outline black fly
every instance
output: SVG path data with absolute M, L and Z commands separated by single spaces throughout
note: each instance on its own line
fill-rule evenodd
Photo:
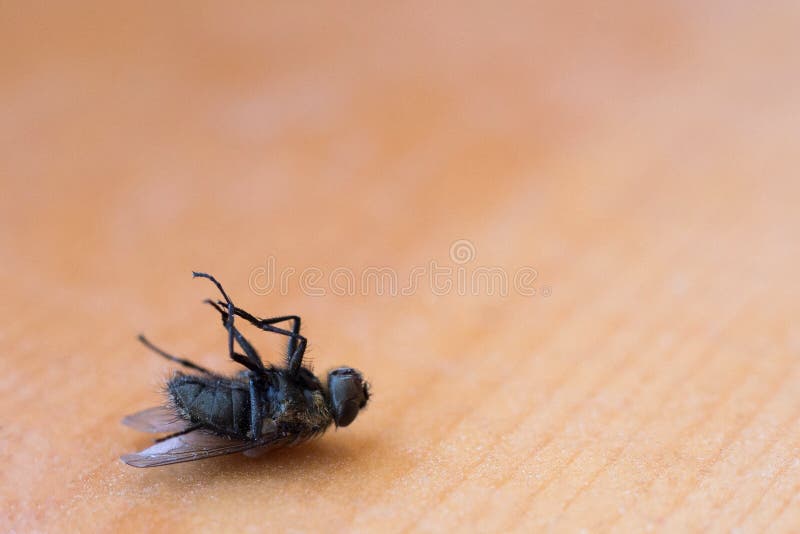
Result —
M 343 427 L 352 423 L 369 398 L 369 387 L 359 371 L 349 367 L 338 367 L 329 372 L 326 386 L 302 363 L 307 341 L 300 333 L 301 317 L 291 315 L 265 319 L 260 319 L 239 308 L 235 307 L 219 282 L 211 275 L 195 272 L 192 276 L 206 278 L 216 285 L 225 300 L 207 302 L 219 312 L 228 335 L 228 352 L 231 359 L 248 369 L 232 377 L 221 376 L 190 361 L 173 356 L 154 346 L 141 335 L 139 340 L 156 353 L 197 372 L 193 374 L 176 372 L 166 385 L 168 401 L 165 406 L 155 407 L 124 417 L 123 424 L 142 431 L 156 433 L 171 432 L 143 451 L 122 456 L 123 462 L 136 467 L 150 467 L 197 460 L 237 452 L 256 456 L 270 449 L 299 443 L 321 434 L 332 424 Z M 265 366 L 254 348 L 234 325 L 234 317 L 239 317 L 260 329 L 289 337 L 285 367 Z M 274 325 L 284 322 L 291 323 L 291 331 Z M 235 351 L 234 341 L 243 353 Z

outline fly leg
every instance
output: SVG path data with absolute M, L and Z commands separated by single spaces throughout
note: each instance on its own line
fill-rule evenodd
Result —
M 254 372 L 262 374 L 265 369 L 262 360 L 252 346 L 234 326 L 234 311 L 235 307 L 220 283 L 212 276 L 205 273 L 193 272 L 193 277 L 200 277 L 209 279 L 218 289 L 224 298 L 227 307 L 227 311 L 223 316 L 223 320 L 225 327 L 228 332 L 228 350 L 230 358 Z M 244 356 L 234 351 L 234 339 L 245 352 Z
M 236 327 L 232 327 L 233 335 L 235 340 L 244 351 L 245 355 L 234 352 L 231 356 L 232 359 L 256 373 L 263 373 L 265 369 L 258 354 L 255 349 Z M 227 329 L 228 319 L 228 314 L 221 306 L 209 300 L 204 301 L 212 306 L 221 314 L 223 324 Z
M 279 333 L 290 337 L 286 359 L 287 359 L 287 367 L 292 375 L 296 374 L 300 369 L 307 344 L 307 339 L 303 336 L 299 334 L 300 324 L 300 317 L 296 316 L 284 316 L 266 319 L 259 319 L 247 312 L 239 308 L 234 307 L 233 312 L 238 316 L 246 320 L 255 326 L 263 330 L 270 332 Z M 291 332 L 287 330 L 273 326 L 274 323 L 280 322 L 292 319 L 293 323 Z
M 248 313 L 236 307 L 234 309 L 234 313 L 254 324 L 267 326 L 272 325 L 286 321 L 292 321 L 291 328 L 291 335 L 288 342 L 287 357 L 294 352 L 299 342 L 299 334 L 301 322 L 301 317 L 294 315 L 289 315 L 263 319 L 257 319 Z
M 263 414 L 262 416 L 263 406 L 261 400 L 261 396 L 258 392 L 262 389 L 262 381 L 259 376 L 251 372 L 249 375 L 250 412 L 250 438 L 257 441 L 261 436 Z
M 180 358 L 169 354 L 154 345 L 141 334 L 140 334 L 137 339 L 148 348 L 157 354 L 169 360 L 180 364 L 184 366 L 209 375 L 213 375 L 212 372 L 186 359 Z
M 291 328 L 291 334 L 289 338 L 287 350 L 287 359 L 295 351 L 299 341 L 299 333 L 301 325 L 301 317 L 294 315 L 287 315 L 264 319 L 258 319 L 240 308 L 234 307 L 234 313 L 251 323 L 259 327 L 273 325 L 287 321 L 292 321 Z M 216 303 L 221 306 L 226 305 L 222 300 Z M 278 333 L 284 333 L 274 330 L 266 330 Z

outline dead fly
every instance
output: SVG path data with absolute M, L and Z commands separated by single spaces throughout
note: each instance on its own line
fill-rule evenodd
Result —
M 232 377 L 221 376 L 187 360 L 170 355 L 153 345 L 141 335 L 139 340 L 156 353 L 196 372 L 192 374 L 176 372 L 166 385 L 168 405 L 151 408 L 128 416 L 121 422 L 135 429 L 152 433 L 171 432 L 143 451 L 122 456 L 123 462 L 136 467 L 150 467 L 196 460 L 243 451 L 249 456 L 256 456 L 270 449 L 299 443 L 321 434 L 333 423 L 339 428 L 351 424 L 369 399 L 369 389 L 360 372 L 350 367 L 340 367 L 329 371 L 326 386 L 302 363 L 307 341 L 300 333 L 300 316 L 288 316 L 260 319 L 235 306 L 217 280 L 206 273 L 192 273 L 196 277 L 207 278 L 217 286 L 225 301 L 205 301 L 219 312 L 228 335 L 228 352 L 231 359 L 248 369 Z M 265 366 L 254 348 L 234 325 L 234 317 L 239 317 L 260 329 L 289 337 L 285 367 Z M 274 325 L 284 322 L 291 323 L 291 331 Z M 234 342 L 243 352 L 235 351 Z

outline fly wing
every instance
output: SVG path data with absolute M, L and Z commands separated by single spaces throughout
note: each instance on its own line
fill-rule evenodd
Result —
M 128 454 L 121 457 L 122 461 L 134 467 L 153 467 L 191 461 L 240 452 L 255 448 L 263 449 L 274 448 L 285 444 L 287 439 L 274 431 L 263 436 L 258 440 L 247 440 L 233 439 L 209 433 L 202 430 L 198 430 L 161 441 L 138 453 Z
M 120 421 L 125 425 L 140 431 L 154 433 L 171 433 L 183 431 L 190 426 L 188 422 L 176 415 L 173 411 L 166 407 L 162 406 L 155 406 L 127 416 Z

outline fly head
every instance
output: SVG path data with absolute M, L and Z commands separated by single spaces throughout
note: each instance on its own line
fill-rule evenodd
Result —
M 355 369 L 348 367 L 340 367 L 329 371 L 328 376 L 328 386 L 334 420 L 337 427 L 345 427 L 352 423 L 361 409 L 365 407 L 369 398 L 369 385 L 363 378 L 362 374 Z

